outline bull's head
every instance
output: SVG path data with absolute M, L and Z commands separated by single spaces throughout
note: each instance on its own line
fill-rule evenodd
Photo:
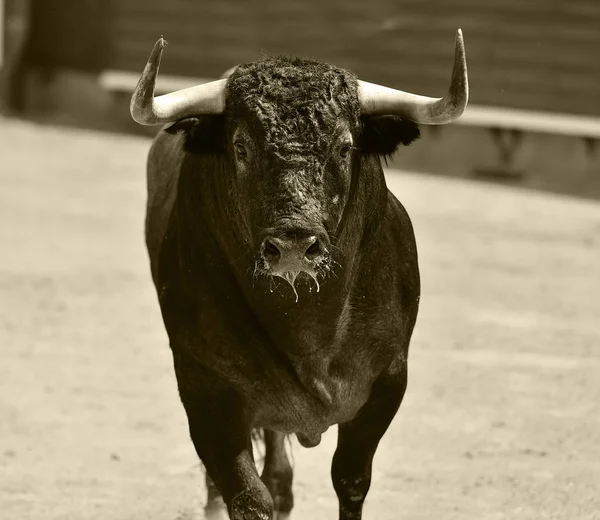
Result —
M 292 58 L 268 59 L 237 67 L 227 78 L 157 97 L 153 93 L 165 41 L 161 37 L 155 45 L 131 101 L 131 114 L 138 123 L 148 125 L 174 122 L 203 115 L 225 114 L 223 152 L 231 161 L 241 199 L 248 201 L 240 211 L 251 236 L 247 237 L 258 252 L 255 272 L 284 278 L 293 286 L 300 272 L 309 275 L 318 286 L 319 277 L 331 268 L 331 236 L 340 224 L 349 194 L 355 164 L 360 153 L 391 154 L 399 144 L 408 144 L 418 136 L 417 124 L 445 124 L 459 118 L 467 104 L 468 90 L 466 63 L 462 34 L 459 29 L 456 41 L 454 69 L 448 94 L 440 99 L 421 96 L 357 80 L 350 72 L 322 63 Z

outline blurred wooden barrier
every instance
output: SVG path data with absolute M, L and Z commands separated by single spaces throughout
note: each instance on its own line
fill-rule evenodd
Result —
M 600 118 L 547 112 L 540 112 L 517 109 L 470 105 L 455 124 L 470 127 L 477 127 L 490 132 L 498 153 L 498 166 L 474 167 L 471 173 L 474 177 L 502 180 L 519 180 L 526 174 L 515 168 L 515 157 L 523 142 L 525 133 L 547 134 L 581 139 L 584 141 L 587 154 L 592 155 L 600 138 Z M 139 78 L 139 73 L 112 71 L 104 71 L 99 77 L 99 86 L 116 95 L 131 95 Z M 207 82 L 214 79 L 162 75 L 157 80 L 156 93 L 161 94 Z
M 126 94 L 131 95 L 136 86 L 141 74 L 141 70 L 137 73 L 120 71 L 106 70 L 99 75 L 98 80 L 101 87 L 110 92 L 117 94 Z M 213 80 L 206 78 L 196 78 L 181 76 L 176 76 L 165 74 L 159 74 L 157 81 L 155 90 L 157 94 L 162 94 L 208 82 Z
M 539 133 L 584 139 L 588 155 L 594 153 L 597 141 L 600 140 L 600 118 L 595 118 L 575 115 L 480 106 L 469 106 L 456 124 L 483 128 L 489 131 L 498 150 L 499 163 L 497 167 L 475 168 L 474 175 L 478 177 L 505 179 L 520 179 L 524 174 L 514 168 L 514 161 L 516 153 L 521 145 L 525 133 Z

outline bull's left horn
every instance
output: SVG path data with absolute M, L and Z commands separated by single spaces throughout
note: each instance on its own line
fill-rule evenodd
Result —
M 359 97 L 362 114 L 395 114 L 417 123 L 428 124 L 446 124 L 458 119 L 466 107 L 468 100 L 468 82 L 466 58 L 462 32 L 459 28 L 456 38 L 454 63 L 450 88 L 446 96 L 442 98 L 431 98 L 385 87 L 380 85 L 359 81 Z
M 130 107 L 131 116 L 138 123 L 142 125 L 152 125 L 168 123 L 190 116 L 206 114 L 218 114 L 223 112 L 225 105 L 225 91 L 226 79 L 219 80 L 191 87 L 160 96 L 154 97 L 155 86 L 162 55 L 166 43 L 162 36 L 154 46 L 147 63 L 132 96 Z

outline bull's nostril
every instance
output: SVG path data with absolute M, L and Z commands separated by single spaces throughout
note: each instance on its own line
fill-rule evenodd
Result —
M 263 245 L 263 255 L 267 261 L 271 262 L 275 262 L 279 260 L 281 253 L 277 246 L 267 239 Z
M 305 256 L 308 260 L 314 260 L 323 254 L 323 249 L 321 243 L 317 237 L 310 237 L 311 245 L 306 249 Z

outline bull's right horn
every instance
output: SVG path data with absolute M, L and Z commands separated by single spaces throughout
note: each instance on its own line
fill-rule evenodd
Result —
M 142 125 L 152 125 L 168 123 L 187 117 L 205 114 L 219 114 L 223 112 L 225 105 L 225 87 L 227 80 L 222 79 L 173 92 L 162 96 L 154 97 L 155 86 L 162 55 L 166 42 L 162 36 L 154 46 L 147 63 L 132 96 L 130 107 L 131 116 L 138 123 Z
M 442 98 L 431 98 L 393 89 L 380 85 L 359 81 L 359 97 L 362 114 L 395 114 L 417 123 L 428 124 L 445 124 L 456 120 L 463 112 L 467 105 L 469 92 L 466 59 L 462 32 L 459 28 L 456 38 L 454 63 L 450 88 L 446 96 Z

